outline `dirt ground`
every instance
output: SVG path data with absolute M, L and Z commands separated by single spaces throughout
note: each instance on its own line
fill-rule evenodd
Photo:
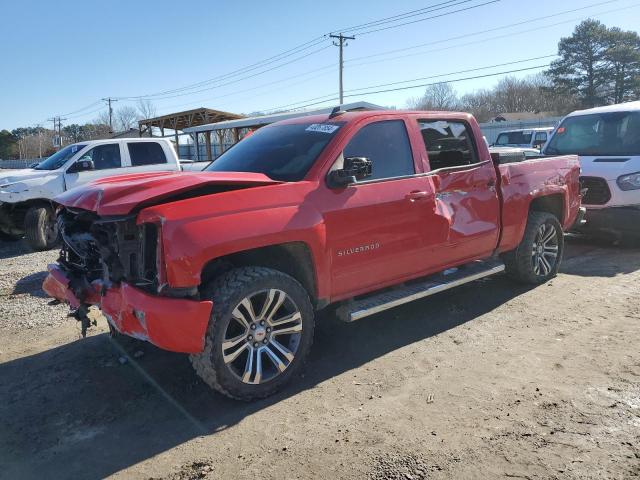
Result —
M 20 244 L 0 243 L 0 479 L 96 479 L 100 478 L 171 479 L 263 478 L 400 479 L 520 478 L 527 479 L 621 479 L 640 478 L 640 250 L 605 247 L 572 238 L 560 276 L 548 284 L 532 289 L 516 285 L 503 276 L 487 279 L 348 325 L 325 315 L 319 319 L 313 351 L 306 373 L 295 385 L 276 397 L 250 404 L 234 402 L 210 391 L 194 374 L 186 356 L 164 352 L 144 343 L 111 340 L 103 322 L 85 339 L 80 339 L 77 321 L 66 318 L 65 306 L 50 307 L 40 287 L 46 265 L 57 257 L 54 252 L 31 254 Z

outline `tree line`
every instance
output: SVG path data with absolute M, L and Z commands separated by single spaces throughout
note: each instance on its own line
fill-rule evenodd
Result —
M 156 108 L 149 100 L 140 100 L 136 107 L 125 105 L 113 110 L 111 122 L 113 126 L 113 132 L 110 125 L 108 110 L 101 112 L 96 119 L 84 124 L 73 123 L 63 126 L 61 130 L 62 144 L 64 145 L 83 141 L 110 138 L 114 133 L 126 131 L 137 126 L 139 120 L 156 117 Z M 55 153 L 54 138 L 59 132 L 42 126 L 35 127 L 22 127 L 11 130 L 0 130 L 0 159 L 21 159 L 42 158 Z
M 571 36 L 560 40 L 558 47 L 558 59 L 551 63 L 550 68 L 545 72 L 524 78 L 506 77 L 499 81 L 493 88 L 480 90 L 460 96 L 448 82 L 429 86 L 421 97 L 409 99 L 408 104 L 410 108 L 429 110 L 459 110 L 471 112 L 481 122 L 485 122 L 500 114 L 511 112 L 547 112 L 557 115 L 563 115 L 577 109 L 620 103 L 640 99 L 640 36 L 635 31 L 624 31 L 616 27 L 609 28 L 595 20 L 587 20 L 578 25 Z

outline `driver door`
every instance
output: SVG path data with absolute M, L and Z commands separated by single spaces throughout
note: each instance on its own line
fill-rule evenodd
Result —
M 95 169 L 76 172 L 71 172 L 73 164 L 67 170 L 64 175 L 65 181 L 65 189 L 67 190 L 96 179 L 106 177 L 120 173 L 123 166 L 122 160 L 123 156 L 120 143 L 116 142 L 97 145 L 82 155 L 77 161 L 88 160 L 92 161 Z

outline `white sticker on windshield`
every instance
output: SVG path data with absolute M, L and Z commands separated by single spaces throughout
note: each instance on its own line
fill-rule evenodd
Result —
M 72 145 L 71 151 L 72 153 L 76 153 L 78 149 L 78 147 L 74 145 L 73 147 Z
M 321 124 L 312 124 L 305 129 L 307 131 L 325 133 L 330 134 L 334 132 L 341 127 L 339 125 Z

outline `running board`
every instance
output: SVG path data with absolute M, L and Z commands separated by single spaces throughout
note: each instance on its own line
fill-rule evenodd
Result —
M 407 303 L 489 276 L 505 271 L 505 265 L 499 260 L 474 262 L 427 277 L 421 280 L 412 282 L 349 302 L 338 309 L 337 314 L 342 321 L 352 322 L 363 318 L 398 306 Z

